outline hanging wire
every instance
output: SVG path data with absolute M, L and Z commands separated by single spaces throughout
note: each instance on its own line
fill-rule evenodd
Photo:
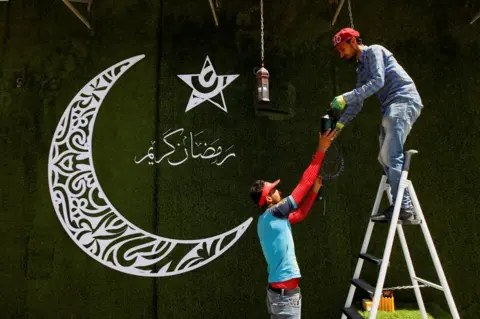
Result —
M 260 1 L 261 17 L 261 61 L 263 67 L 264 57 L 264 19 L 263 4 L 263 0 Z
M 349 12 L 350 26 L 353 30 L 354 28 L 353 17 L 352 13 L 351 4 L 351 0 L 348 0 L 348 8 Z

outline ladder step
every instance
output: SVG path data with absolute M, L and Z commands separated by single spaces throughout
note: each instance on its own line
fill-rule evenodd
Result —
M 365 253 L 366 254 L 360 253 L 359 256 L 359 258 L 361 258 L 367 261 L 369 261 L 375 264 L 380 265 L 381 265 L 382 261 L 383 260 L 379 258 L 369 254 Z
M 359 314 L 355 308 L 351 307 L 352 308 L 345 308 L 344 307 L 343 312 L 348 318 L 353 319 L 364 319 L 364 317 L 363 317 Z
M 353 285 L 362 290 L 366 292 L 371 296 L 369 297 L 373 297 L 375 292 L 375 287 L 374 287 L 365 281 L 359 278 L 357 279 L 353 279 L 351 282 Z

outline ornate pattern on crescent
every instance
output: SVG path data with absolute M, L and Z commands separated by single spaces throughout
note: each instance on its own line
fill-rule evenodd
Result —
M 113 85 L 128 69 L 146 56 L 140 55 L 127 59 L 112 66 L 94 78 L 79 91 L 64 113 L 54 133 L 49 155 L 48 170 L 50 193 L 53 205 L 60 221 L 68 235 L 86 253 L 101 263 L 118 271 L 138 276 L 153 277 L 171 276 L 181 274 L 202 267 L 224 253 L 238 241 L 252 221 L 251 217 L 238 226 L 222 234 L 209 238 L 193 240 L 182 240 L 165 238 L 143 231 L 123 217 L 110 202 L 102 190 L 93 165 L 92 138 L 95 120 L 102 102 Z

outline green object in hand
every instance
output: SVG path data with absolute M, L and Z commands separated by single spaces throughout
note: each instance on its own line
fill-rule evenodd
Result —
M 335 97 L 331 103 L 332 104 L 330 104 L 332 108 L 340 110 L 343 110 L 346 105 L 346 102 L 342 95 Z

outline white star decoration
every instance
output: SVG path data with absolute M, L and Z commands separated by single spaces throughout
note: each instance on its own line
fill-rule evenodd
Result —
M 192 88 L 192 92 L 187 106 L 185 112 L 187 112 L 207 100 L 224 111 L 227 112 L 225 101 L 222 90 L 237 78 L 239 74 L 233 75 L 223 75 L 219 76 L 218 77 L 208 56 L 207 56 L 200 74 L 186 74 L 178 75 L 179 78 L 183 80 L 186 84 Z M 204 93 L 197 90 L 194 86 L 193 81 L 195 81 L 205 89 L 210 89 L 210 92 Z M 212 100 L 212 99 L 219 94 L 221 95 L 222 103 L 221 104 Z

